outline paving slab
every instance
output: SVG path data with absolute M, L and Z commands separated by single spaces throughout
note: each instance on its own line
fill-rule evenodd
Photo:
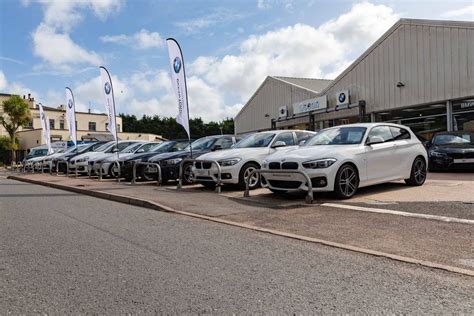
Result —
M 89 194 L 97 192 L 113 195 L 115 200 L 118 194 L 124 203 L 131 198 L 154 202 L 172 209 L 198 214 L 229 221 L 343 244 L 465 269 L 474 272 L 474 225 L 451 223 L 415 218 L 408 218 L 399 216 L 360 212 L 351 210 L 325 207 L 323 203 L 330 201 L 335 202 L 329 195 L 321 195 L 314 205 L 306 204 L 300 195 L 291 195 L 286 197 L 276 196 L 263 189 L 252 191 L 250 198 L 244 198 L 241 191 L 226 188 L 219 194 L 199 186 L 190 186 L 180 190 L 173 186 L 158 187 L 154 185 L 131 185 L 127 183 L 118 183 L 114 180 L 99 181 L 85 178 L 61 177 L 39 174 L 26 174 L 19 177 L 57 184 L 80 190 L 88 190 Z M 395 191 L 418 190 L 419 199 L 424 199 L 431 194 L 437 194 L 438 190 L 442 190 L 444 194 L 450 194 L 458 188 L 457 183 L 470 189 L 473 184 L 469 181 L 446 181 L 444 186 L 430 186 L 430 182 L 443 180 L 429 180 L 426 186 L 410 188 L 395 182 L 379 188 L 362 190 L 362 197 L 357 197 L 345 203 L 357 204 L 378 202 L 377 208 L 384 204 L 395 209 L 412 210 L 420 210 L 423 204 L 425 213 L 430 214 L 429 205 L 435 205 L 433 213 L 445 215 L 439 202 L 431 203 L 422 200 L 416 205 L 394 200 L 394 193 L 389 189 L 395 186 Z M 470 198 L 465 197 L 456 203 L 464 203 L 464 209 L 446 207 L 448 214 L 453 214 L 461 218 L 471 218 L 474 211 L 474 205 L 467 202 Z M 385 195 L 382 200 L 379 195 Z

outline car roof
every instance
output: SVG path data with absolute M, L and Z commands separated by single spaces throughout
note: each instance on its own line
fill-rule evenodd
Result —
M 370 128 L 376 126 L 392 126 L 396 127 L 409 128 L 409 127 L 402 125 L 393 123 L 383 122 L 378 122 L 374 123 L 358 123 L 339 125 L 327 128 L 325 129 L 344 127 L 361 127 Z
M 272 133 L 276 133 L 291 132 L 305 132 L 316 133 L 315 131 L 303 130 L 292 129 L 290 130 L 273 130 L 258 132 L 246 134 L 249 135 L 255 134 Z
M 440 135 L 452 135 L 469 134 L 474 134 L 473 132 L 469 131 L 453 131 L 451 132 L 445 131 L 443 132 L 439 132 L 435 133 L 434 137 L 435 136 Z

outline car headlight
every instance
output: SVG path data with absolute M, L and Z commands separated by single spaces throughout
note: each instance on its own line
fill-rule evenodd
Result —
M 218 162 L 221 167 L 232 166 L 236 164 L 241 161 L 241 158 L 230 158 L 232 159 L 228 159 L 219 161 Z
M 431 157 L 443 158 L 448 156 L 447 155 L 447 154 L 442 152 L 434 151 L 436 150 L 431 150 L 429 153 Z
M 263 160 L 262 164 L 262 168 L 267 169 L 269 164 L 269 161 L 267 160 Z
M 303 167 L 309 169 L 314 169 L 327 168 L 334 164 L 337 160 L 334 158 L 326 158 L 324 159 L 320 159 L 308 161 L 302 163 Z
M 183 159 L 181 158 L 177 158 L 173 159 L 166 160 L 163 162 L 167 165 L 175 165 L 180 163 Z

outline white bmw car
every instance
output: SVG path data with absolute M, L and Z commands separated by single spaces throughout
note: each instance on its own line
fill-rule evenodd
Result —
M 314 135 L 315 133 L 310 131 L 290 130 L 275 130 L 273 131 L 262 132 L 249 135 L 241 140 L 230 149 L 211 152 L 203 155 L 197 158 L 203 160 L 213 160 L 218 162 L 221 168 L 221 182 L 227 184 L 238 184 L 241 188 L 245 188 L 245 184 L 244 179 L 248 177 L 250 173 L 256 169 L 260 169 L 262 163 L 265 157 L 272 153 L 286 151 L 292 148 L 296 148 L 298 144 L 302 143 Z M 206 186 L 214 186 L 218 179 L 217 167 L 209 163 L 202 163 L 198 162 L 193 165 L 192 171 L 196 181 Z M 260 184 L 260 177 L 256 174 L 251 177 L 249 184 L 250 189 L 257 188 Z
M 282 193 L 290 191 L 308 190 L 307 180 L 303 175 L 296 173 L 271 173 L 272 170 L 299 170 L 309 176 L 314 192 L 333 191 L 338 198 L 345 199 L 352 197 L 360 187 L 383 183 L 398 180 L 404 180 L 408 185 L 419 186 L 425 182 L 427 171 L 427 153 L 424 147 L 412 131 L 407 126 L 385 123 L 367 123 L 340 126 L 326 129 L 321 131 L 302 146 L 297 149 L 283 153 L 277 152 L 267 157 L 262 166 L 262 170 L 269 172 L 263 174 L 262 184 L 275 193 Z

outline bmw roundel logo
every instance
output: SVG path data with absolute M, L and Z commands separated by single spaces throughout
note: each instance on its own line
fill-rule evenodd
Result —
M 175 72 L 175 73 L 179 73 L 180 69 L 181 71 L 182 64 L 181 59 L 178 57 L 176 57 L 173 62 L 173 68 Z
M 340 93 L 338 97 L 339 102 L 342 103 L 346 100 L 346 96 L 345 93 Z
M 109 82 L 106 82 L 104 85 L 104 90 L 107 95 L 110 94 L 111 90 L 111 86 Z
M 71 99 L 69 99 L 68 104 L 69 109 L 72 109 L 73 105 L 73 103 Z

